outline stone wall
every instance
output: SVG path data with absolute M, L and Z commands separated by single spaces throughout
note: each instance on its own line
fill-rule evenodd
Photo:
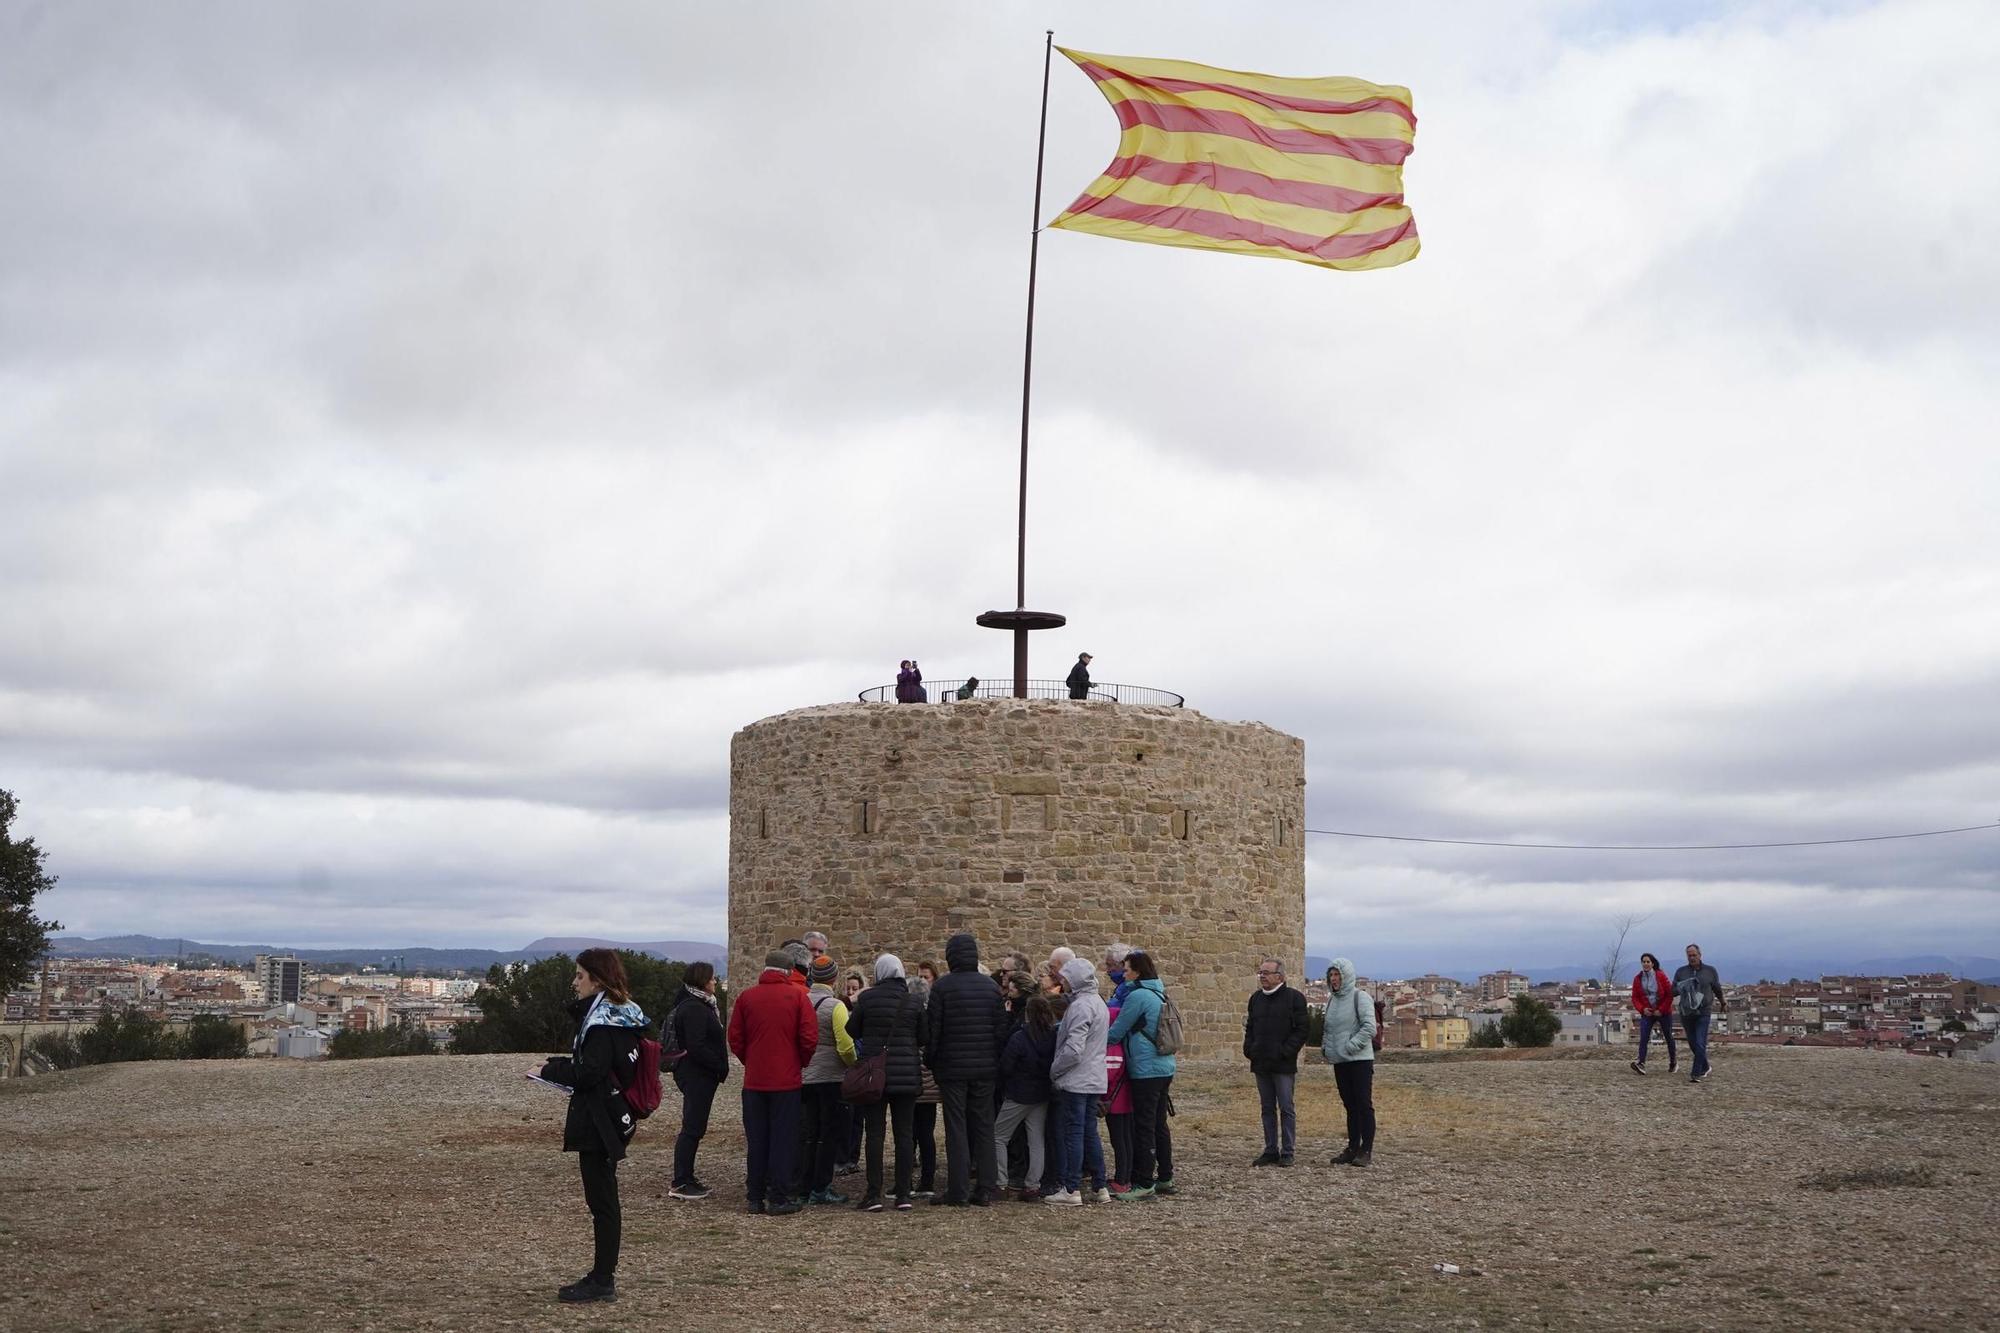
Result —
M 839 704 L 790 712 L 747 725 L 732 740 L 729 958 L 732 979 L 749 985 L 772 945 L 815 928 L 825 931 L 844 970 L 864 970 L 878 952 L 896 952 L 913 973 L 920 959 L 940 961 L 947 936 L 968 929 L 980 938 L 984 961 L 1017 946 L 1039 961 L 1059 942 L 1096 962 L 1113 939 L 1149 947 L 1184 1012 L 1192 1055 L 1235 1049 L 1258 958 L 1276 953 L 1295 976 L 1301 965 L 1304 913 L 1303 742 L 1263 725 L 1215 722 L 1189 709 L 1000 699 L 921 705 Z

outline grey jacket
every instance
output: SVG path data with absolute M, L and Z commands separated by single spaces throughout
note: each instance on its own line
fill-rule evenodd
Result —
M 1074 959 L 1062 967 L 1063 984 L 1071 996 L 1057 1031 L 1056 1048 L 1049 1074 L 1055 1090 L 1074 1093 L 1103 1094 L 1107 1089 L 1106 1045 L 1110 1021 L 1107 1007 L 1096 991 L 1094 967 L 1085 959 Z
M 819 1040 L 812 1057 L 802 1071 L 801 1078 L 803 1084 L 837 1083 L 841 1081 L 846 1068 L 838 1052 L 834 1022 L 837 1010 L 844 1008 L 844 1004 L 830 987 L 815 985 L 808 990 L 808 998 L 814 1007 L 819 1029 Z
M 1374 1059 L 1373 1042 L 1376 1026 L 1373 999 L 1355 985 L 1356 969 L 1351 961 L 1343 957 L 1332 960 L 1341 985 L 1331 991 L 1326 1009 L 1322 1053 L 1329 1064 Z

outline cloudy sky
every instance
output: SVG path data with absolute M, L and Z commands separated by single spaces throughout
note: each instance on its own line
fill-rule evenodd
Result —
M 1426 246 L 1412 265 L 1363 275 L 1049 232 L 1042 247 L 1029 603 L 1067 612 L 1071 628 L 1038 637 L 1037 675 L 1089 648 L 1100 678 L 1169 687 L 1212 716 L 1261 719 L 1307 740 L 1313 827 L 1516 842 L 1707 843 L 1844 837 L 2000 821 L 1999 251 L 2000 24 L 1987 4 L 1031 5 L 59 5 L 2 2 L 0 35 L 0 775 L 63 881 L 45 906 L 72 931 L 318 943 L 518 944 L 543 933 L 723 937 L 728 736 L 746 721 L 883 682 L 912 653 L 937 677 L 1004 674 L 1007 643 L 971 618 L 1010 599 L 1021 324 L 1043 28 L 1079 48 L 1410 85 L 1421 124 L 1405 179 Z M 1315 838 L 1308 849 L 1309 941 L 1388 966 L 1590 959 L 1615 915 L 1646 912 L 1645 948 L 2000 954 L 2000 832 L 1844 847 L 1682 854 L 1527 851 Z M 1045 219 L 1113 156 L 1117 128 L 1096 90 L 1058 56 L 1051 97 Z

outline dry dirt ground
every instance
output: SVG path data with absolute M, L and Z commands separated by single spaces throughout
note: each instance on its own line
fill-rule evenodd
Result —
M 821 1207 L 787 1219 L 744 1215 L 734 1084 L 719 1097 L 701 1171 L 718 1193 L 699 1205 L 665 1199 L 676 1099 L 642 1132 L 620 1174 L 628 1228 L 616 1306 L 559 1308 L 553 1290 L 588 1267 L 588 1226 L 572 1161 L 558 1152 L 560 1098 L 521 1079 L 522 1057 L 124 1065 L 0 1084 L 0 1327 L 27 1330 L 525 1329 L 1148 1328 L 2000 1328 L 2000 1067 L 1852 1051 L 1723 1050 L 1711 1083 L 1635 1075 L 1608 1057 L 1387 1062 L 1377 1076 L 1380 1140 L 1372 1170 L 1330 1166 L 1337 1106 L 1325 1067 L 1301 1070 L 1301 1163 L 1289 1171 L 1249 1168 L 1260 1145 L 1254 1092 L 1235 1068 L 1189 1071 L 1177 1085 L 1178 1199 L 1062 1210 L 1036 1205 L 869 1215 Z M 1459 1263 L 1467 1275 L 1435 1276 L 1437 1260 Z

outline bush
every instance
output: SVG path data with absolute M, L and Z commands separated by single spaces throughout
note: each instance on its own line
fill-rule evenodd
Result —
M 75 1037 L 82 1064 L 98 1064 L 180 1058 L 182 1041 L 162 1022 L 140 1012 L 107 1010 L 92 1027 L 83 1030 Z
M 29 1056 L 38 1058 L 55 1070 L 69 1070 L 81 1066 L 84 1062 L 75 1037 L 66 1033 L 45 1033 L 35 1037 L 28 1043 L 27 1052 Z
M 1466 1045 L 1468 1049 L 1496 1049 L 1504 1047 L 1505 1041 L 1499 1023 L 1487 1023 L 1473 1026 Z
M 1551 1047 L 1560 1028 L 1560 1021 L 1550 1006 L 1528 995 L 1516 995 L 1510 1010 L 1502 1016 L 1499 1026 L 1500 1035 L 1509 1043 L 1518 1047 Z
M 393 1027 L 369 1031 L 344 1030 L 334 1035 L 329 1045 L 329 1057 L 333 1059 L 354 1059 L 436 1054 L 438 1048 L 435 1040 L 423 1025 L 403 1020 Z
M 181 1039 L 181 1059 L 239 1059 L 248 1056 L 248 1035 L 242 1025 L 223 1016 L 210 1014 L 197 1016 Z

